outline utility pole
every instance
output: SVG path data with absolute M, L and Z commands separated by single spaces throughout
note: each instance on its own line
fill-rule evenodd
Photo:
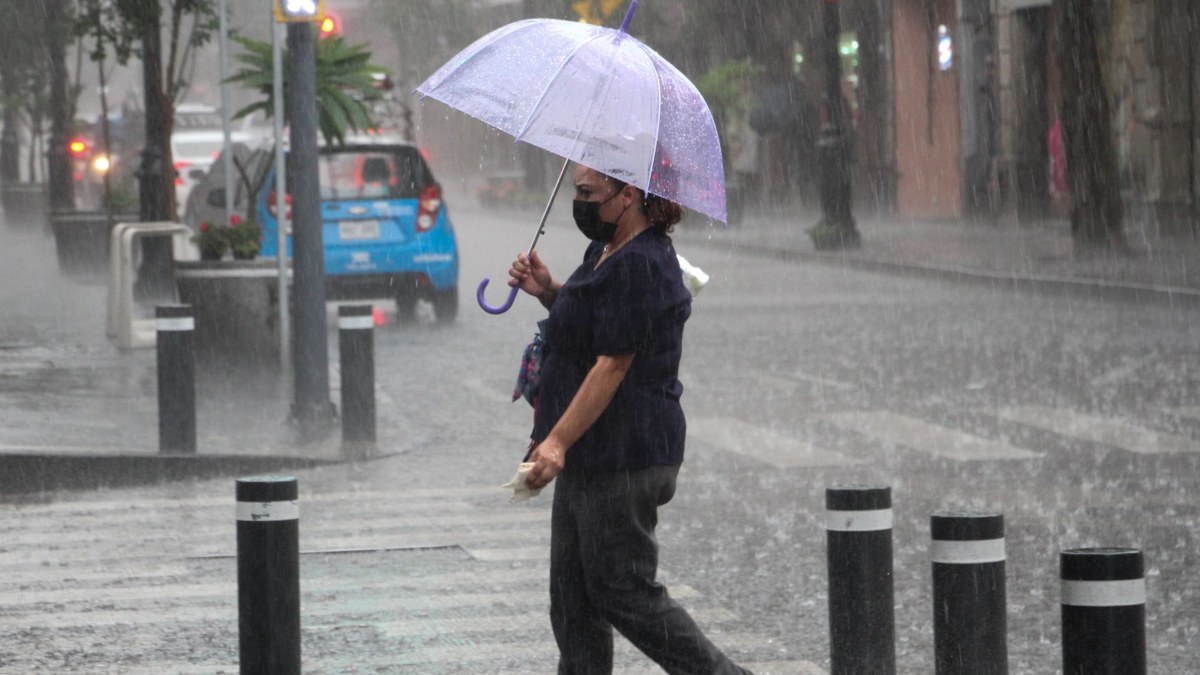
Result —
M 841 90 L 842 68 L 839 50 L 840 22 L 838 0 L 820 0 L 822 4 L 822 54 L 826 84 L 823 121 L 817 145 L 818 165 L 820 169 L 819 185 L 822 220 L 808 232 L 818 250 L 857 248 L 862 245 L 851 211 L 851 187 L 849 147 L 847 143 L 846 120 Z
M 312 23 L 294 22 L 287 25 L 287 54 L 290 71 L 288 98 L 290 129 L 290 147 L 287 171 L 291 185 L 293 224 L 293 258 L 295 301 L 295 347 L 293 358 L 294 396 L 291 415 L 298 427 L 301 443 L 322 440 L 331 430 L 334 414 L 329 389 L 323 247 L 318 164 L 315 41 Z M 276 200 L 280 209 L 286 208 L 284 197 Z

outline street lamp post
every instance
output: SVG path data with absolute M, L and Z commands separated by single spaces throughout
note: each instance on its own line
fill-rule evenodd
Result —
M 840 21 L 838 0 L 821 0 L 823 33 L 822 53 L 826 85 L 823 120 L 817 145 L 818 164 L 820 168 L 819 186 L 822 220 L 808 231 L 817 250 L 856 248 L 862 244 L 851 211 L 851 188 L 849 147 L 847 141 L 845 112 L 841 90 L 842 68 L 839 50 Z

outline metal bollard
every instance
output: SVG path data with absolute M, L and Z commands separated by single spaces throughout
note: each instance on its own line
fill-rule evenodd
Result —
M 298 531 L 299 527 L 298 491 L 296 478 L 264 476 L 239 479 L 236 484 L 237 512 L 237 541 L 240 675 L 297 675 L 301 672 L 299 555 Z
M 828 488 L 826 492 L 827 524 L 827 544 L 831 645 L 831 675 L 895 675 L 895 646 L 891 488 L 886 486 L 856 485 Z
M 931 551 L 933 594 L 935 669 L 936 675 L 1007 675 L 1006 599 L 1004 519 L 1002 514 L 969 512 L 942 512 L 931 515 Z
M 344 444 L 373 445 L 376 440 L 376 409 L 374 393 L 375 374 L 374 363 L 374 332 L 373 307 L 369 305 L 339 306 L 339 341 L 341 380 L 342 422 L 342 435 Z
M 191 306 L 186 305 L 161 305 L 156 307 L 156 352 L 159 424 L 159 452 L 196 453 L 196 419 L 194 325 Z
M 1130 548 L 1085 548 L 1062 551 L 1060 560 L 1063 664 L 1063 675 L 1145 675 L 1147 671 L 1145 631 L 1145 589 L 1142 551 Z

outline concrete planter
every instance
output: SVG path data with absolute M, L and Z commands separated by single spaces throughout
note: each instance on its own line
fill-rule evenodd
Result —
M 11 229 L 24 229 L 31 230 L 40 228 L 44 222 L 48 201 L 47 185 L 39 183 L 1 183 L 0 188 L 0 202 L 3 206 L 7 227 Z
M 106 278 L 109 261 L 110 227 L 105 211 L 59 211 L 51 214 L 50 223 L 54 235 L 59 271 L 76 279 L 103 282 Z M 139 214 L 114 213 L 112 223 L 137 222 Z
M 217 261 L 181 261 L 176 263 L 176 282 L 181 303 L 191 304 L 195 321 L 195 342 L 197 360 L 219 365 L 278 368 L 280 355 L 279 334 L 277 264 L 275 260 L 221 260 Z

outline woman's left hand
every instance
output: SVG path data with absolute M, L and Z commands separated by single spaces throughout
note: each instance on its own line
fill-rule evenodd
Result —
M 551 437 L 538 444 L 527 461 L 534 464 L 526 478 L 526 485 L 531 489 L 545 488 L 553 479 L 562 472 L 565 462 L 565 450 L 559 442 Z

